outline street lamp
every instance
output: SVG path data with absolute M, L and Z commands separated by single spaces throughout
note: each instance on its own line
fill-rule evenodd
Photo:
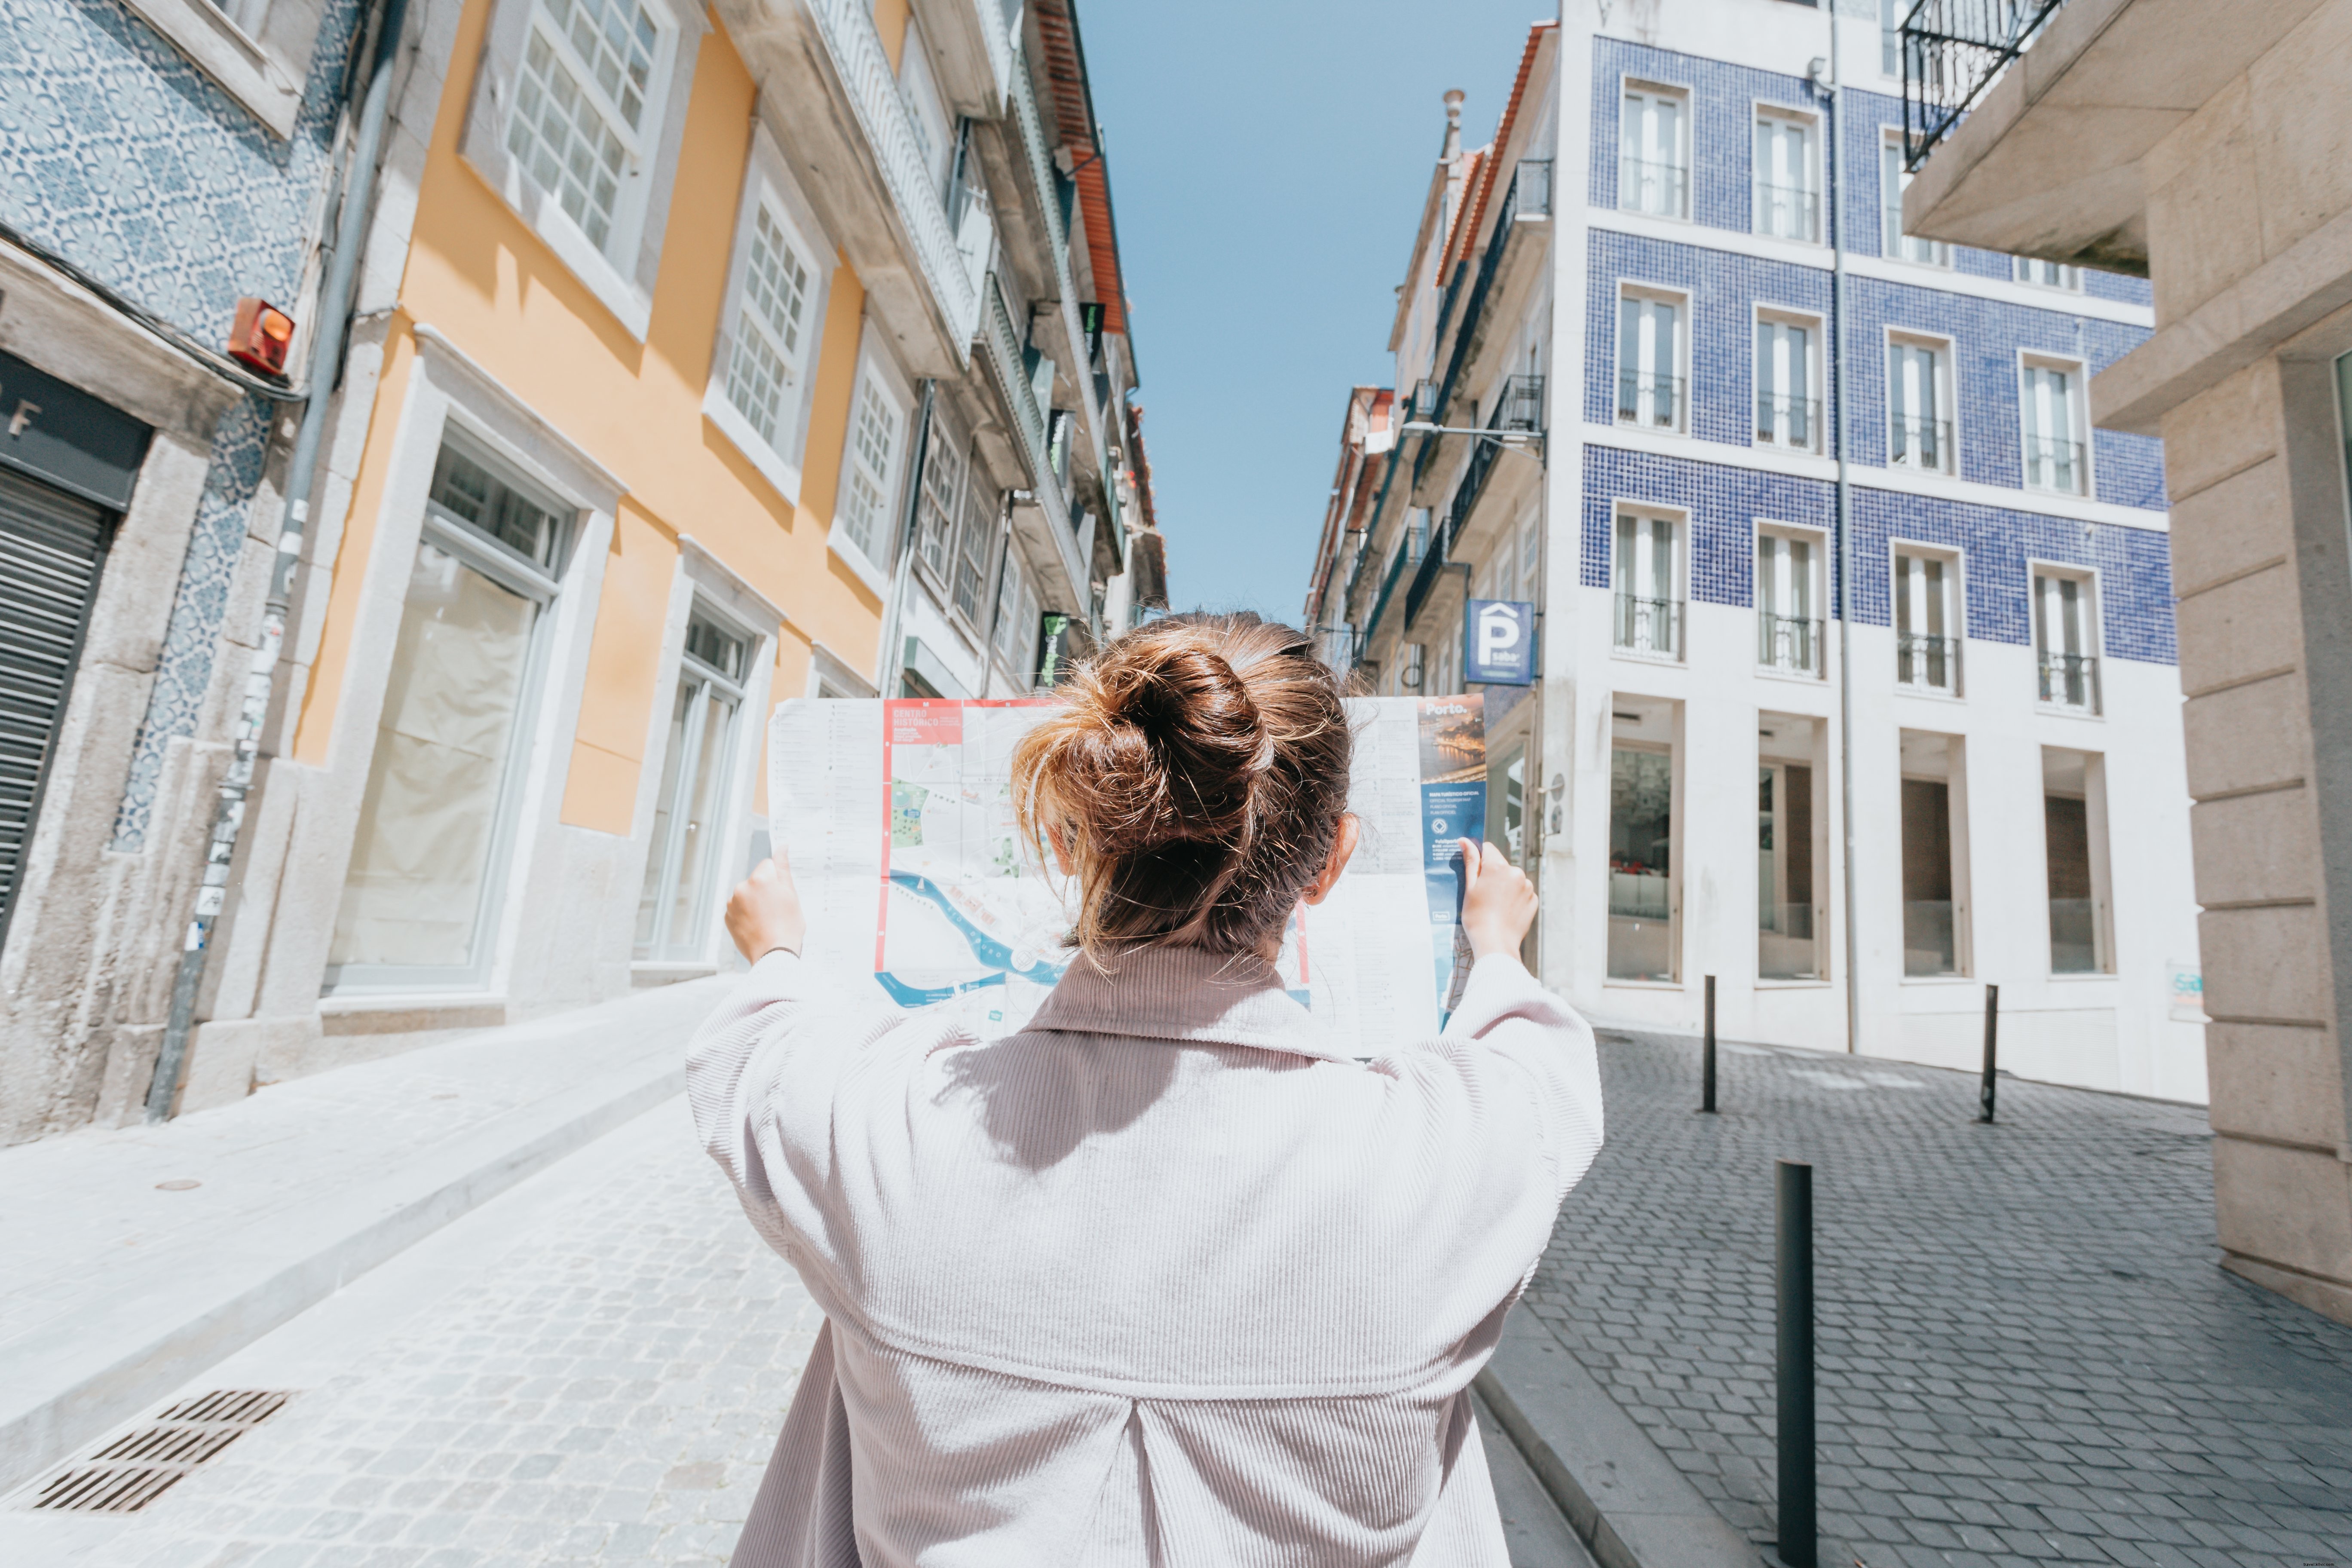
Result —
M 1547 432 L 1494 428 L 1442 426 L 1426 421 L 1410 421 L 1402 426 L 1401 434 L 1426 436 L 1465 435 L 1494 441 L 1500 447 L 1533 457 L 1540 466 L 1547 467 Z

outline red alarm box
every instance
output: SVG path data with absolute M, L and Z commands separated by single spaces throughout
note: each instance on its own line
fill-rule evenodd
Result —
M 240 300 L 226 352 L 235 359 L 269 375 L 283 377 L 294 329 L 292 318 L 261 299 L 249 297 Z

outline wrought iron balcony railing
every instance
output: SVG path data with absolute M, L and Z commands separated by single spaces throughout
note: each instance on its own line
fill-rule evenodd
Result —
M 1765 668 L 1816 676 L 1822 673 L 1823 621 L 1781 616 L 1769 611 L 1759 611 L 1759 664 Z
M 2026 437 L 2021 441 L 2024 481 L 2029 488 L 2078 495 L 2083 493 L 2087 474 L 2083 443 L 2069 440 Z
M 1896 679 L 1899 685 L 1949 693 L 1957 689 L 1960 648 L 1959 638 L 1898 632 L 1896 641 Z
M 1687 169 L 1680 163 L 1625 157 L 1619 163 L 1619 206 L 1622 210 L 1676 217 L 1687 216 L 1689 176 Z
M 1755 187 L 1753 227 L 1757 234 L 1817 243 L 1821 237 L 1819 195 L 1810 189 L 1759 182 Z
M 1952 452 L 1952 426 L 1949 421 L 1895 416 L 1889 418 L 1888 460 L 1891 465 L 1943 472 L 1950 470 Z
M 2025 49 L 2063 0 L 1916 0 L 1901 25 L 1900 48 L 1903 85 L 1906 166 L 1916 170 L 1932 148 L 1947 137 L 2004 70 Z
M 1822 432 L 1820 401 L 1764 395 L 1758 397 L 1755 438 L 1758 444 L 1779 446 L 1797 450 L 1811 451 L 1820 449 Z
M 1486 423 L 1487 428 L 1522 432 L 1538 432 L 1544 429 L 1544 379 L 1541 375 L 1519 374 L 1507 378 L 1500 388 L 1494 409 Z
M 2050 706 L 2086 713 L 2096 713 L 2099 710 L 2097 658 L 2090 655 L 2042 652 L 2038 656 L 2040 701 Z
M 1618 422 L 1674 429 L 1682 426 L 1684 378 L 1626 371 L 1619 373 Z
M 1615 597 L 1614 645 L 1621 649 L 1668 657 L 1680 657 L 1682 647 L 1681 630 L 1682 605 L 1678 600 L 1646 598 L 1621 592 Z

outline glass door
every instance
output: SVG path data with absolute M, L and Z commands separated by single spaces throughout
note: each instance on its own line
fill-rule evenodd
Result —
M 690 620 L 667 736 L 635 939 L 635 955 L 639 961 L 692 963 L 705 959 L 718 890 L 718 846 L 724 826 L 736 731 L 751 639 L 722 628 L 698 610 Z

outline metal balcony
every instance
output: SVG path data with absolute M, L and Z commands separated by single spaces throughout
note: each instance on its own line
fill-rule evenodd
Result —
M 1486 427 L 1500 430 L 1537 433 L 1544 430 L 1544 379 L 1541 375 L 1521 374 L 1507 377 L 1501 385 L 1493 412 L 1486 422 Z
M 2076 495 L 2084 494 L 2087 476 L 2084 443 L 2068 440 L 2029 437 L 2022 438 L 2023 479 L 2028 488 Z
M 1769 669 L 1815 676 L 1822 674 L 1823 622 L 1817 619 L 1792 618 L 1760 610 L 1758 617 L 1759 666 Z
M 2009 65 L 2023 51 L 2063 0 L 1917 0 L 1902 22 L 1900 46 L 1903 83 L 1905 157 L 1907 167 L 1916 170 L 1933 147 L 1947 137 Z
M 1952 693 L 1957 688 L 1961 643 L 1955 637 L 1898 632 L 1896 639 L 1896 679 L 1899 685 L 1916 689 Z
M 1950 471 L 1952 426 L 1949 421 L 1891 416 L 1889 422 L 1888 462 L 1892 466 L 1906 467 L 1936 472 Z
M 1759 182 L 1754 188 L 1753 230 L 1759 235 L 1816 243 L 1821 238 L 1819 194 L 1809 189 Z
M 1680 429 L 1682 421 L 1684 378 L 1632 372 L 1620 372 L 1617 417 L 1620 423 L 1643 425 L 1669 429 Z
M 1766 395 L 1758 397 L 1755 443 L 1803 451 L 1817 451 L 1822 441 L 1821 407 L 1819 401 Z
M 1024 362 L 1022 342 L 1000 281 L 992 272 L 985 280 L 985 310 L 980 334 L 980 347 L 1011 416 L 1013 430 L 1038 505 L 1045 511 L 1063 566 L 1073 587 L 1082 594 L 1092 577 L 1080 555 L 1066 494 L 1056 472 L 1051 450 L 1046 411 L 1040 406 Z
M 2094 715 L 2099 711 L 2098 659 L 2093 655 L 2042 652 L 2038 655 L 2039 700 L 2049 707 Z
M 1622 592 L 1616 595 L 1613 643 L 1617 647 L 1638 653 L 1674 658 L 1681 657 L 1682 603 L 1676 600 L 1646 598 Z

